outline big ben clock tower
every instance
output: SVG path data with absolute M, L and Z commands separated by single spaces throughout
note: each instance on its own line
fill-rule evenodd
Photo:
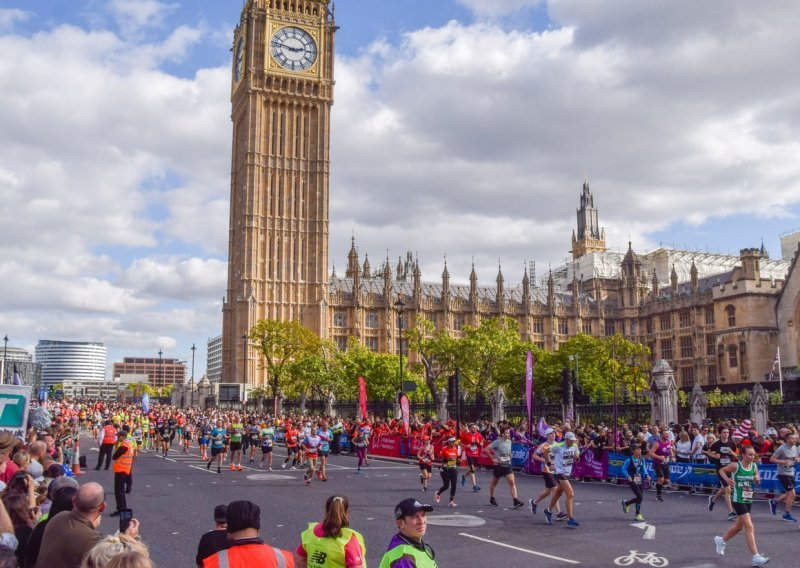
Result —
M 265 384 L 265 374 L 258 355 L 243 338 L 260 319 L 297 320 L 321 336 L 326 333 L 325 293 L 327 284 L 329 203 L 329 148 L 330 112 L 333 101 L 333 64 L 335 24 L 326 0 L 247 0 L 234 35 L 231 79 L 233 132 L 227 294 L 223 306 L 222 382 L 245 382 L 253 387 Z

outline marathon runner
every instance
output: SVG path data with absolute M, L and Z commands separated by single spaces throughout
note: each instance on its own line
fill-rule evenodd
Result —
M 227 436 L 227 430 L 223 425 L 222 421 L 218 420 L 215 428 L 212 429 L 211 434 L 211 459 L 208 460 L 207 469 L 210 469 L 212 463 L 217 462 L 217 473 L 221 475 L 221 466 L 223 458 L 224 449 L 226 444 Z
M 452 436 L 446 439 L 446 444 L 441 451 L 441 469 L 440 474 L 443 481 L 443 485 L 435 494 L 435 499 L 438 504 L 441 500 L 441 496 L 445 491 L 450 490 L 449 507 L 457 507 L 455 500 L 456 486 L 458 478 L 458 464 L 459 452 L 456 446 L 456 438 Z
M 229 430 L 230 446 L 230 471 L 242 471 L 241 460 L 242 460 L 243 426 L 238 414 L 235 414 Z
M 133 460 L 137 460 L 143 441 L 143 428 L 140 426 L 136 426 L 132 433 L 132 444 L 131 444 L 133 451 Z
M 792 431 L 787 431 L 784 437 L 784 443 L 776 449 L 770 458 L 770 462 L 777 465 L 777 474 L 778 480 L 783 488 L 783 494 L 778 499 L 773 498 L 769 500 L 770 510 L 774 516 L 777 512 L 777 505 L 780 501 L 784 503 L 784 512 L 782 519 L 788 522 L 796 523 L 798 521 L 791 515 L 791 511 L 795 498 L 795 465 L 799 460 L 796 442 L 796 436 Z
M 742 446 L 741 461 L 724 466 L 719 472 L 721 479 L 732 491 L 732 498 L 734 510 L 737 515 L 735 524 L 729 528 L 723 536 L 715 536 L 714 540 L 717 554 L 721 556 L 725 554 L 726 544 L 744 528 L 746 543 L 752 555 L 752 566 L 763 566 L 769 562 L 769 558 L 759 553 L 756 544 L 754 527 L 750 514 L 753 497 L 754 486 L 760 483 L 760 478 L 755 460 L 755 449 L 751 446 Z
M 306 485 L 311 485 L 314 474 L 316 471 L 319 448 L 322 441 L 319 435 L 318 436 L 316 427 L 311 427 L 309 435 L 303 439 L 303 447 L 306 455 L 306 459 L 308 467 L 303 477 Z
M 209 460 L 207 450 L 210 442 L 211 432 L 211 427 L 203 420 L 200 425 L 199 429 L 199 433 L 198 442 L 201 460 Z
M 285 469 L 290 459 L 292 460 L 291 469 L 297 469 L 297 465 L 299 457 L 298 441 L 298 432 L 292 425 L 291 421 L 287 421 L 285 428 L 285 442 L 287 450 L 287 457 L 281 467 Z
M 662 427 L 658 438 L 652 437 L 648 451 L 648 456 L 653 460 L 656 477 L 656 501 L 663 501 L 662 493 L 662 489 L 664 485 L 669 483 L 670 477 L 670 462 L 674 460 L 674 453 L 673 444 L 669 436 L 669 429 Z
M 248 435 L 249 457 L 249 464 L 254 464 L 255 456 L 260 444 L 260 426 L 256 423 L 255 419 L 251 419 L 249 429 Z
M 319 467 L 317 471 L 318 478 L 324 482 L 327 482 L 327 462 L 330 449 L 330 444 L 333 438 L 333 435 L 330 429 L 328 429 L 327 423 L 323 421 L 318 432 L 317 432 L 321 440 L 319 452 Z
M 420 480 L 423 492 L 427 492 L 428 488 L 427 485 L 431 475 L 433 462 L 435 458 L 434 449 L 429 436 L 424 436 L 422 447 L 418 450 L 417 454 L 419 466 L 421 471 L 420 476 Z
M 735 444 L 730 438 L 730 431 L 728 427 L 721 427 L 719 431 L 720 439 L 716 441 L 706 453 L 715 465 L 717 473 L 720 478 L 720 487 L 714 495 L 709 496 L 708 505 L 708 510 L 713 511 L 716 499 L 721 495 L 724 496 L 726 505 L 729 511 L 728 519 L 732 521 L 736 519 L 736 514 L 731 502 L 731 494 L 729 485 L 723 482 L 720 473 L 721 469 L 729 465 L 737 459 L 736 454 L 737 449 Z
M 174 429 L 170 426 L 169 421 L 163 421 L 158 431 L 158 441 L 163 457 L 166 458 L 171 445 L 171 440 L 174 435 Z
M 555 442 L 556 438 L 556 431 L 552 428 L 547 428 L 545 432 L 546 440 L 536 448 L 533 454 L 533 459 L 541 463 L 541 472 L 545 485 L 545 489 L 534 499 L 530 499 L 529 503 L 532 514 L 536 514 L 540 502 L 552 497 L 558 485 L 553 474 L 553 459 L 550 448 Z M 559 521 L 566 519 L 567 514 L 561 511 L 558 501 L 556 501 L 555 510 Z
M 514 473 L 511 466 L 512 460 L 512 444 L 510 439 L 508 426 L 500 429 L 500 436 L 483 449 L 483 452 L 491 458 L 494 464 L 492 480 L 490 484 L 490 505 L 494 506 L 498 506 L 495 496 L 495 490 L 500 478 L 505 477 L 513 500 L 513 508 L 516 509 L 523 507 L 523 502 L 518 499 Z
M 544 511 L 545 521 L 550 525 L 554 524 L 552 511 L 556 507 L 558 500 L 562 493 L 566 496 L 566 512 L 569 519 L 566 525 L 570 528 L 576 528 L 580 525 L 574 517 L 573 513 L 574 491 L 569 481 L 574 461 L 580 457 L 580 451 L 575 443 L 576 437 L 574 433 L 570 431 L 564 435 L 564 442 L 550 445 L 550 450 L 554 459 L 555 478 L 559 485 L 554 492 L 549 505 Z
M 361 468 L 364 463 L 366 456 L 368 444 L 368 439 L 363 428 L 358 428 L 355 433 L 354 437 L 352 438 L 351 443 L 358 459 L 357 474 L 361 474 Z
M 194 427 L 190 424 L 187 423 L 183 425 L 182 438 L 183 453 L 188 454 L 190 445 L 192 440 Z
M 262 422 L 260 432 L 260 445 L 262 453 L 261 459 L 259 467 L 263 467 L 265 460 L 268 460 L 268 470 L 272 472 L 273 454 L 272 452 L 274 443 L 275 433 L 274 429 L 271 424 L 263 423 Z
M 481 490 L 477 484 L 476 477 L 476 473 L 478 466 L 478 461 L 485 441 L 483 436 L 478 430 L 477 424 L 471 423 L 468 430 L 461 433 L 461 441 L 465 456 L 468 469 L 461 477 L 461 486 L 465 487 L 466 476 L 469 476 L 472 486 L 473 493 Z
M 627 515 L 631 504 L 635 504 L 635 520 L 640 522 L 645 520 L 641 514 L 641 505 L 643 498 L 643 490 L 642 486 L 644 478 L 651 479 L 646 463 L 642 455 L 642 449 L 641 445 L 637 444 L 631 448 L 632 454 L 623 464 L 622 468 L 622 472 L 626 475 L 626 479 L 634 495 L 633 499 L 621 501 L 623 512 Z

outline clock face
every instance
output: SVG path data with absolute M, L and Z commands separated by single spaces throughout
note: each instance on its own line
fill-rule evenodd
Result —
M 244 64 L 245 46 L 244 38 L 240 38 L 237 44 L 235 53 L 234 70 L 234 80 L 237 84 L 241 80 L 244 68 Z
M 318 54 L 316 43 L 309 33 L 298 27 L 289 26 L 282 28 L 276 32 L 271 41 L 271 53 L 275 60 L 284 68 L 293 71 L 307 70 L 316 62 Z

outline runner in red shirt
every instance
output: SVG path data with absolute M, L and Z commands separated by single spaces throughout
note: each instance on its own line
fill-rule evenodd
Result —
M 424 436 L 422 447 L 418 450 L 417 454 L 419 466 L 421 471 L 420 475 L 420 479 L 422 486 L 422 491 L 427 493 L 427 483 L 431 476 L 433 460 L 434 460 L 434 449 L 429 436 Z
M 298 447 L 299 439 L 299 433 L 288 420 L 285 429 L 285 439 L 287 450 L 287 456 L 281 467 L 285 469 L 288 462 L 292 459 L 291 469 L 297 469 L 297 465 L 299 457 L 299 451 Z
M 475 473 L 478 467 L 478 460 L 482 450 L 485 441 L 483 436 L 478 430 L 477 424 L 471 423 L 468 430 L 462 431 L 460 438 L 462 447 L 464 448 L 468 469 L 461 477 L 461 486 L 465 487 L 466 477 L 468 475 L 472 483 L 473 492 L 480 491 L 481 488 L 477 485 Z

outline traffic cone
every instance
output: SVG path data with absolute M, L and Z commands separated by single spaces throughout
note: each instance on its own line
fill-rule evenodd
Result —
M 79 442 L 76 438 L 75 446 L 75 450 L 73 454 L 72 465 L 72 471 L 74 476 L 82 475 L 85 473 L 81 471 L 80 462 Z

